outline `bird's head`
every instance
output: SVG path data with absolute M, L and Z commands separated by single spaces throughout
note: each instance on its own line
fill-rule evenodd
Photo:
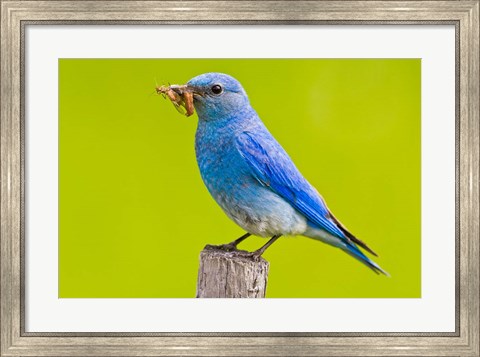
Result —
M 230 117 L 236 113 L 241 112 L 244 108 L 249 107 L 249 103 L 247 95 L 239 82 L 231 76 L 220 73 L 206 73 L 193 78 L 186 84 L 185 89 L 193 94 L 193 103 L 198 115 L 199 119 L 208 121 Z

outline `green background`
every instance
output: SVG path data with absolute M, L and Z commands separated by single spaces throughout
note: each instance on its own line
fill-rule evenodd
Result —
M 60 59 L 59 64 L 59 183 L 59 294 L 61 298 L 99 297 L 112 298 L 195 297 L 199 253 L 205 245 L 226 243 L 245 233 L 227 218 L 209 195 L 201 180 L 195 159 L 194 140 L 197 117 L 182 117 L 168 101 L 154 94 L 155 84 L 183 84 L 196 75 L 207 72 L 225 72 L 235 77 L 244 85 L 253 106 L 272 133 L 285 148 L 306 178 L 321 192 L 332 211 L 356 236 L 363 240 L 380 255 L 374 260 L 391 274 L 391 278 L 377 275 L 341 251 L 306 237 L 283 237 L 265 252 L 264 257 L 271 263 L 267 297 L 321 297 L 344 298 L 373 297 L 420 297 L 421 218 L 420 214 L 421 156 L 420 130 L 421 126 L 421 62 L 417 59 L 307 59 L 301 60 L 253 59 Z M 255 250 L 267 241 L 253 236 L 239 246 L 243 249 Z

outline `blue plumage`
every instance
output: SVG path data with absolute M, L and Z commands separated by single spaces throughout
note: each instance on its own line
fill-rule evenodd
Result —
M 279 195 L 300 212 L 312 223 L 318 227 L 325 230 L 329 233 L 344 239 L 345 237 L 341 230 L 332 222 L 328 218 L 328 211 L 323 201 L 315 190 L 300 173 L 281 146 L 277 143 L 267 131 L 260 131 L 256 133 L 245 131 L 238 136 L 236 141 L 239 152 L 252 169 L 252 173 L 257 180 L 264 186 L 269 188 Z M 261 143 L 268 143 L 271 150 L 267 151 Z M 268 151 L 277 153 L 274 156 L 270 156 Z
M 285 151 L 269 132 L 251 106 L 247 96 L 240 83 L 230 76 L 218 73 L 208 73 L 196 77 L 188 82 L 186 88 L 193 93 L 193 100 L 199 119 L 195 143 L 197 160 L 202 178 L 211 195 L 230 218 L 248 232 L 259 236 L 302 235 L 322 241 L 341 249 L 376 272 L 387 273 L 361 251 L 357 245 L 375 254 L 368 246 L 354 236 L 334 217 L 317 191 L 301 174 Z

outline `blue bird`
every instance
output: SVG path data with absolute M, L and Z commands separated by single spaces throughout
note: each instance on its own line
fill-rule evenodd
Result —
M 270 133 L 251 106 L 245 91 L 239 82 L 231 76 L 220 73 L 206 73 L 193 78 L 186 85 L 169 87 L 180 96 L 187 99 L 186 92 L 192 100 L 199 119 L 195 139 L 196 157 L 202 178 L 209 192 L 230 219 L 249 233 L 222 247 L 235 249 L 238 244 L 252 234 L 263 237 L 272 237 L 264 246 L 252 254 L 259 256 L 275 241 L 281 236 L 302 235 L 339 248 L 377 273 L 389 274 L 361 251 L 358 246 L 376 256 L 374 252 L 363 242 L 350 233 L 345 227 L 331 212 L 318 192 L 302 175 L 286 152 Z

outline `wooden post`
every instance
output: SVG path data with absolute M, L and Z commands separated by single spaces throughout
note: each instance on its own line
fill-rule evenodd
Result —
M 251 253 L 240 250 L 227 251 L 218 246 L 207 245 L 200 254 L 200 263 L 197 284 L 197 298 L 265 298 L 268 275 L 269 263 L 261 257 L 257 258 L 253 257 Z

